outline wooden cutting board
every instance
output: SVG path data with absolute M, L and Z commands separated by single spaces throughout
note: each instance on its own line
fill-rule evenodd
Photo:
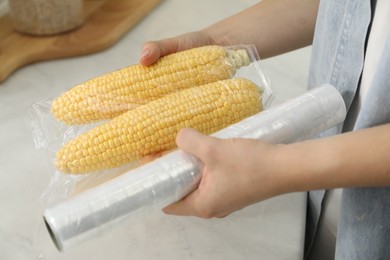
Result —
M 85 0 L 85 22 L 83 26 L 70 32 L 53 36 L 31 36 L 18 33 L 14 30 L 11 19 L 8 14 L 0 17 L 0 82 L 5 80 L 13 71 L 25 65 L 40 61 L 82 55 L 97 52 L 107 48 L 113 45 L 141 19 L 149 13 L 161 0 Z

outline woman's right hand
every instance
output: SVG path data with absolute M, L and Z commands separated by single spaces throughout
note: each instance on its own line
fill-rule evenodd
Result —
M 140 62 L 141 65 L 148 66 L 156 62 L 160 57 L 177 52 L 182 51 L 189 49 L 213 44 L 213 40 L 207 34 L 202 31 L 198 31 L 194 32 L 188 33 L 182 35 L 171 38 L 168 38 L 156 41 L 149 41 L 144 43 L 143 47 L 141 51 Z

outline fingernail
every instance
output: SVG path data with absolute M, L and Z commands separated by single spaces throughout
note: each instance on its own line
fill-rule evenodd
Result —
M 143 50 L 140 57 L 141 59 L 149 55 L 150 54 L 150 50 L 148 49 L 144 49 L 146 50 Z

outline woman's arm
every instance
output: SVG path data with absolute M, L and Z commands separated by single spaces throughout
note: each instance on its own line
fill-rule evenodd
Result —
M 319 0 L 265 0 L 243 11 L 221 21 L 203 30 L 204 33 L 210 37 L 212 42 L 219 45 L 250 44 L 255 44 L 262 59 L 310 45 L 312 43 L 319 4 Z
M 312 43 L 316 18 L 318 10 L 319 0 L 264 0 L 259 3 L 245 10 L 212 25 L 202 30 L 156 41 L 145 42 L 141 52 L 140 63 L 144 65 L 149 65 L 155 62 L 159 57 L 176 52 L 196 47 L 213 44 L 222 45 L 253 44 L 255 45 L 262 59 L 276 55 L 309 45 Z
M 379 126 L 322 139 L 293 144 L 284 146 L 285 152 L 290 155 L 286 160 L 286 165 L 290 164 L 296 166 L 289 169 L 289 171 L 285 170 L 283 178 L 285 181 L 283 185 L 286 192 L 293 191 L 300 191 L 329 188 L 348 187 L 390 186 L 390 124 L 386 124 Z
M 271 197 L 287 193 L 311 190 L 344 187 L 390 186 L 390 123 L 368 129 L 347 133 L 332 137 L 285 145 L 275 145 L 256 140 L 242 139 L 230 139 L 222 140 L 212 137 L 203 135 L 191 129 L 184 129 L 178 134 L 177 143 L 181 149 L 194 155 L 204 162 L 204 171 L 199 187 L 184 199 L 165 208 L 164 212 L 171 214 L 184 215 L 193 215 L 206 218 L 215 217 L 222 217 L 247 206 Z

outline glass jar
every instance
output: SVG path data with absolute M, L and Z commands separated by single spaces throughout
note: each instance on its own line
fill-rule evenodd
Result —
M 66 32 L 74 29 L 82 25 L 84 21 L 83 6 L 83 0 L 9 0 L 10 13 L 15 29 L 20 32 L 35 35 L 51 35 Z

